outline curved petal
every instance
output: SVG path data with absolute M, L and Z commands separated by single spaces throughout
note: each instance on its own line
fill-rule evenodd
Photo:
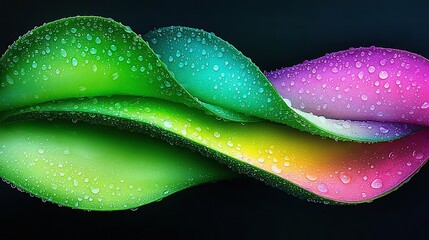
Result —
M 397 188 L 414 174 L 429 159 L 429 128 L 424 128 L 407 137 L 390 142 L 366 144 L 351 142 L 342 142 L 322 138 L 274 123 L 267 122 L 241 123 L 221 121 L 180 104 L 147 98 L 123 98 L 111 97 L 79 100 L 38 105 L 36 109 L 28 109 L 12 113 L 11 116 L 26 118 L 26 114 L 34 114 L 51 118 L 60 117 L 71 118 L 75 121 L 81 120 L 110 125 L 116 125 L 133 130 L 143 130 L 164 135 L 175 141 L 183 141 L 192 148 L 203 149 L 206 155 L 217 158 L 238 170 L 251 169 L 245 171 L 277 187 L 288 190 L 297 195 L 316 200 L 329 200 L 335 202 L 350 203 L 367 202 L 379 197 Z
M 339 118 L 330 119 L 330 115 L 317 115 L 324 118 L 319 118 L 301 109 L 296 108 L 296 98 L 288 99 L 289 95 L 285 95 L 284 91 L 273 88 L 269 80 L 278 88 L 279 83 L 287 80 L 279 81 L 273 76 L 278 76 L 277 72 L 268 72 L 268 80 L 262 73 L 249 59 L 227 42 L 210 33 L 195 29 L 182 27 L 170 27 L 152 31 L 143 37 L 148 40 L 151 47 L 174 75 L 176 80 L 190 93 L 205 102 L 238 112 L 244 113 L 273 121 L 316 134 L 337 139 L 373 142 L 388 141 L 408 135 L 419 127 L 386 120 L 382 121 L 362 118 L 355 119 L 344 114 Z M 324 92 L 319 90 L 313 90 L 315 97 L 323 96 Z M 297 67 L 291 67 L 280 71 L 296 71 Z M 294 96 L 302 93 L 302 89 L 294 89 Z M 340 77 L 346 74 L 345 70 L 336 75 Z M 323 59 L 313 64 L 318 68 L 317 63 L 327 61 Z M 333 81 L 330 86 L 334 86 L 338 81 Z M 317 101 L 308 105 L 317 106 Z M 303 71 L 302 75 L 308 74 Z
M 92 210 L 117 210 L 135 208 L 145 204 L 159 200 L 180 190 L 204 183 L 233 178 L 234 174 L 220 165 L 203 158 L 199 155 L 155 140 L 146 136 L 139 136 L 110 129 L 91 127 L 72 123 L 29 121 L 2 124 L 0 130 L 0 175 L 20 188 L 44 199 L 69 207 Z
M 18 137 L 20 128 L 26 129 L 23 124 L 6 122 L 22 118 L 62 117 L 142 131 L 198 149 L 208 156 L 224 162 L 238 170 L 260 178 L 272 185 L 309 199 L 343 203 L 356 203 L 370 201 L 395 189 L 405 182 L 425 163 L 429 156 L 426 104 L 427 97 L 426 59 L 404 52 L 378 48 L 351 50 L 333 54 L 293 67 L 269 73 L 268 78 L 246 57 L 231 45 L 211 33 L 189 28 L 175 27 L 159 29 L 146 35 L 149 45 L 127 27 L 108 19 L 93 17 L 77 17 L 57 21 L 37 28 L 18 40 L 0 59 L 0 92 L 1 128 L 7 152 L 1 167 L 1 176 L 43 197 L 56 196 L 50 200 L 70 206 L 68 188 L 48 190 L 49 183 L 55 183 L 58 179 L 41 177 L 46 166 L 34 170 L 37 177 L 27 186 L 26 180 L 31 172 L 25 170 L 29 159 L 19 146 L 33 146 L 31 140 Z M 61 127 L 50 131 L 52 138 L 40 132 L 44 125 L 36 125 L 36 129 L 24 133 L 36 133 L 50 139 L 45 143 L 54 149 L 62 144 L 51 139 L 69 138 Z M 142 184 L 154 182 L 150 173 L 141 172 L 150 179 L 145 179 L 136 172 L 124 170 L 119 173 Z M 149 159 L 147 154 L 159 154 L 156 148 L 148 148 L 142 156 L 142 165 L 147 164 L 148 168 L 164 168 Z M 116 155 L 110 162 L 118 160 L 119 168 L 127 169 L 133 164 Z M 164 161 L 169 173 L 175 170 L 168 156 L 160 154 L 158 160 Z M 186 167 L 198 166 L 182 155 L 177 157 Z M 81 142 L 89 144 L 94 138 L 84 129 Z M 73 157 L 76 167 L 88 170 L 82 158 Z M 332 107 L 325 107 L 327 97 L 339 99 Z M 139 149 L 125 148 L 131 154 L 141 153 Z M 149 193 L 159 197 L 159 191 L 148 188 Z M 374 102 L 379 113 L 374 115 L 371 111 Z M 106 194 L 106 200 L 114 202 L 116 198 Z M 139 202 L 143 204 L 157 199 L 153 197 Z M 360 72 L 364 65 L 368 70 L 368 74 Z M 224 179 L 222 174 L 209 179 Z M 371 144 L 350 141 L 381 142 Z M 337 96 L 340 90 L 345 91 L 346 95 Z M 89 208 L 97 208 L 96 204 L 88 204 Z M 107 157 L 114 150 L 107 148 Z M 45 181 L 38 189 L 38 180 Z M 95 177 L 100 171 L 89 172 Z M 171 192 L 187 187 L 182 185 Z M 293 83 L 297 88 L 286 88 Z M 305 94 L 311 95 L 304 102 Z
M 378 47 L 370 47 L 368 48 L 353 48 L 348 50 L 332 53 L 320 58 L 302 63 L 292 67 L 270 72 L 266 74 L 282 97 L 289 100 L 292 106 L 303 111 L 312 113 L 327 118 L 389 122 L 397 122 L 424 125 L 429 125 L 429 60 L 419 55 L 405 51 Z

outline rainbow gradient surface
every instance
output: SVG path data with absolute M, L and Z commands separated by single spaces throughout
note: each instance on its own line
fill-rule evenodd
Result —
M 0 140 L 5 146 L 1 153 L 0 176 L 31 193 L 54 202 L 75 208 L 105 210 L 126 209 L 148 203 L 188 187 L 233 176 L 219 167 L 205 163 L 206 158 L 214 158 L 240 172 L 253 176 L 274 186 L 310 200 L 338 203 L 354 203 L 369 202 L 398 188 L 422 167 L 429 157 L 429 62 L 424 57 L 401 50 L 376 47 L 350 49 L 334 53 L 290 67 L 264 73 L 235 47 L 211 33 L 186 27 L 173 27 L 157 29 L 141 37 L 130 29 L 112 20 L 96 17 L 76 17 L 56 21 L 30 31 L 11 46 L 0 60 L 0 130 L 4 133 Z M 184 151 L 173 150 L 178 154 L 163 155 L 150 148 L 120 150 L 96 145 L 89 149 L 78 141 L 71 141 L 68 132 L 75 128 L 81 139 L 95 139 L 106 146 L 114 146 L 121 139 L 114 134 L 109 138 L 101 138 L 104 130 L 90 130 L 78 125 L 60 124 L 46 134 L 41 133 L 45 126 L 30 123 L 38 118 L 54 121 L 58 118 L 131 130 L 146 134 L 159 136 L 166 141 L 202 152 L 200 163 L 194 155 L 188 160 Z M 64 161 L 73 162 L 73 170 L 66 173 L 61 169 L 52 169 L 49 160 L 32 165 L 32 155 L 10 142 L 44 146 L 42 154 L 46 151 L 56 164 L 67 165 Z M 110 194 L 112 181 L 108 175 L 93 170 L 98 164 L 127 178 L 133 187 Z M 66 157 L 57 151 L 47 151 L 64 147 L 58 139 L 62 139 L 80 154 Z M 97 188 L 92 181 L 79 181 L 79 185 L 72 185 L 76 171 L 89 173 L 89 179 L 97 179 Z M 125 152 L 138 153 L 138 167 L 130 173 L 131 162 L 125 160 Z M 176 161 L 184 170 L 175 177 L 178 186 L 171 177 Z M 166 169 L 166 174 L 153 177 L 146 169 Z M 85 163 L 92 154 L 98 156 L 91 167 Z M 47 177 L 41 177 L 47 168 L 52 170 Z M 128 196 L 133 196 L 133 201 L 127 202 Z M 128 142 L 139 142 L 136 137 Z M 166 183 L 158 187 L 157 181 Z

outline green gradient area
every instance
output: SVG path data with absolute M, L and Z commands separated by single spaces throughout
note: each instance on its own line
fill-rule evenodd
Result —
M 0 110 L 4 110 L 42 103 L 47 101 L 83 97 L 120 95 L 153 97 L 181 103 L 200 109 L 211 111 L 216 111 L 216 115 L 232 120 L 245 121 L 252 118 L 213 106 L 209 109 L 205 108 L 199 101 L 188 93 L 173 77 L 145 41 L 129 28 L 111 20 L 95 17 L 78 17 L 58 21 L 50 23 L 31 31 L 16 41 L 0 59 Z
M 0 172 L 1 176 L 24 190 L 42 198 L 56 203 L 74 208 L 96 210 L 114 210 L 135 208 L 140 206 L 163 198 L 173 193 L 199 184 L 231 178 L 234 174 L 220 165 L 186 149 L 171 145 L 149 137 L 101 127 L 78 124 L 59 122 L 26 121 L 3 124 L 0 129 Z

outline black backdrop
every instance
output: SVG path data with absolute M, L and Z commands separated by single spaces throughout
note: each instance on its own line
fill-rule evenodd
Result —
M 177 193 L 161 201 L 142 207 L 137 211 L 101 212 L 90 212 L 74 210 L 43 202 L 17 190 L 4 183 L 0 183 L 0 238 L 25 234 L 59 238 L 96 236 L 100 238 L 129 237 L 133 236 L 152 239 L 179 238 L 321 238 L 405 238 L 428 238 L 429 208 L 429 189 L 426 183 L 429 179 L 429 166 L 425 166 L 409 183 L 391 194 L 371 203 L 352 206 L 331 206 L 306 202 L 250 178 L 200 186 Z M 37 25 L 64 17 L 79 15 L 98 15 L 112 18 L 132 27 L 135 32 L 143 34 L 157 27 L 180 25 L 201 28 L 214 33 L 233 44 L 264 70 L 279 68 L 321 56 L 326 53 L 355 47 L 372 45 L 404 49 L 429 57 L 429 2 L 400 1 L 400 3 L 367 1 L 337 2 L 308 1 L 248 2 L 237 3 L 222 0 L 189 2 L 181 1 L 115 1 L 107 0 L 95 2 L 88 1 L 26 2 L 9 0 L 0 0 L 0 52 L 4 52 L 18 37 Z M 12 230 L 12 225 L 20 230 Z

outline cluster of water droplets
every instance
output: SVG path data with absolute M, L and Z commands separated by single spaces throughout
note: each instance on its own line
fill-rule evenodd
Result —
M 426 59 L 403 51 L 376 48 L 354 49 L 336 53 L 289 68 L 266 74 L 281 95 L 277 94 L 265 77 L 251 61 L 230 45 L 210 33 L 187 28 L 175 27 L 156 30 L 145 37 L 157 56 L 152 51 L 140 37 L 132 33 L 130 28 L 108 23 L 104 20 L 88 22 L 75 20 L 56 27 L 45 27 L 36 34 L 29 32 L 24 43 L 12 45 L 10 52 L 2 60 L 1 87 L 4 93 L 0 99 L 2 108 L 13 104 L 17 106 L 54 100 L 57 93 L 65 92 L 64 98 L 123 94 L 159 98 L 185 103 L 197 102 L 216 113 L 230 114 L 243 113 L 291 125 L 300 128 L 307 125 L 299 116 L 328 131 L 356 136 L 362 128 L 371 136 L 388 135 L 398 137 L 406 135 L 416 130 L 414 125 L 385 123 L 385 121 L 425 124 L 429 121 L 427 112 L 429 108 L 427 81 Z M 420 166 L 427 157 L 427 153 L 416 150 L 401 156 L 404 161 L 394 172 L 384 170 L 381 160 L 393 161 L 400 152 L 382 153 L 376 156 L 363 155 L 361 159 L 353 159 L 339 169 L 325 171 L 307 168 L 295 156 L 279 150 L 277 144 L 258 150 L 255 156 L 243 140 L 237 140 L 234 130 L 245 129 L 246 124 L 232 123 L 224 127 L 212 118 L 195 114 L 192 109 L 170 102 L 159 102 L 142 98 L 135 99 L 96 97 L 88 100 L 54 103 L 23 109 L 20 113 L 36 111 L 85 113 L 92 119 L 97 113 L 109 122 L 117 118 L 140 122 L 164 131 L 167 138 L 181 137 L 220 153 L 252 165 L 328 197 L 346 192 L 346 187 L 360 191 L 359 200 L 369 199 L 379 194 L 379 190 L 391 188 L 389 178 L 400 178 L 404 180 Z M 65 177 L 50 186 L 36 187 L 41 181 L 23 186 L 41 195 L 48 189 L 55 190 L 49 200 L 56 197 L 55 191 L 60 188 L 75 195 L 72 199 L 65 199 L 65 203 L 73 202 L 75 208 L 86 201 L 98 201 L 102 209 L 105 196 L 120 196 L 124 188 L 141 190 L 140 186 L 129 185 L 122 181 L 108 185 L 98 186 L 97 179 L 75 171 L 68 174 L 62 170 L 74 171 L 72 166 L 66 162 L 57 162 L 44 157 L 47 149 L 40 147 L 34 162 L 44 161 L 46 178 Z M 9 97 L 24 88 L 30 91 L 17 100 Z M 380 122 L 358 122 L 350 120 L 333 120 L 328 117 L 340 119 L 372 120 Z M 143 201 L 130 192 L 130 203 Z M 57 90 L 49 87 L 56 81 L 70 85 L 58 84 Z M 353 166 L 357 161 L 366 166 L 358 168 Z M 64 149 L 64 156 L 74 153 L 68 149 Z M 294 113 L 283 106 L 288 106 L 297 109 Z M 298 175 L 293 173 L 292 168 L 298 169 Z M 68 92 L 68 87 L 77 90 Z M 262 146 L 251 145 L 256 149 Z M 78 118 L 71 118 L 76 123 Z
M 195 97 L 204 102 L 237 112 L 252 115 L 259 117 L 282 119 L 288 113 L 283 110 L 275 107 L 282 101 L 278 96 L 265 77 L 255 65 L 250 60 L 229 44 L 211 33 L 189 28 L 179 27 L 170 27 L 156 30 L 144 36 L 151 46 L 168 68 L 174 75 L 175 79 Z
M 369 48 L 359 48 L 328 54 L 326 56 L 291 67 L 267 73 L 268 77 L 282 96 L 289 101 L 294 108 L 328 118 L 356 120 L 364 120 L 411 123 L 424 125 L 429 123 L 428 113 L 429 103 L 428 95 L 429 75 L 429 61 L 421 56 L 400 50 L 373 47 Z
M 181 102 L 192 105 L 193 99 L 177 84 L 161 62 L 140 36 L 133 33 L 129 27 L 125 27 L 110 20 L 102 19 L 83 20 L 79 19 L 69 19 L 57 24 L 49 24 L 31 31 L 10 47 L 1 61 L 2 69 L 0 87 L 3 88 L 0 103 L 2 109 L 52 100 L 56 100 L 56 95 L 61 94 L 63 98 L 86 97 L 109 94 L 128 94 L 162 98 Z M 10 95 L 20 95 L 20 98 L 11 98 Z M 20 93 L 24 89 L 26 90 L 26 94 Z

